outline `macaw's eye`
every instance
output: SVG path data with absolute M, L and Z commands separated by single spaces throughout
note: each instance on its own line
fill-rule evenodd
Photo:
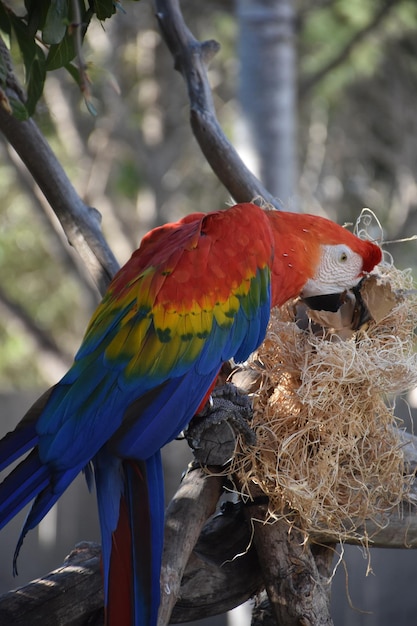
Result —
M 348 255 L 345 251 L 341 253 L 339 258 L 340 262 L 344 263 L 345 262 L 348 260 Z

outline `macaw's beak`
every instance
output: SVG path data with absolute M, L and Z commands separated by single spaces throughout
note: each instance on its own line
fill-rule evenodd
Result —
M 337 312 L 342 305 L 346 299 L 346 291 L 342 293 L 327 294 L 302 298 L 302 300 L 310 309 L 315 310 L 322 310 L 332 312 Z
M 352 330 L 356 330 L 360 328 L 372 318 L 370 313 L 362 297 L 361 293 L 362 279 L 358 284 L 350 290 L 342 293 L 328 294 L 303 298 L 302 300 L 308 308 L 317 311 L 325 311 L 333 313 L 337 313 L 343 306 L 345 310 L 344 315 L 351 315 L 351 321 L 350 326 Z

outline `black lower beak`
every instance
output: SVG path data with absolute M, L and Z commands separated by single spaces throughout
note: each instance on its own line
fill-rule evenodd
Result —
M 322 310 L 332 312 L 337 312 L 342 305 L 345 301 L 345 296 L 346 292 L 335 294 L 327 294 L 302 298 L 302 300 L 310 309 L 317 310 Z

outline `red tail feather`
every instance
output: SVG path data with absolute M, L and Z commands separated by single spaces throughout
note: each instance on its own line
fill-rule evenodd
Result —
M 108 602 L 105 618 L 105 624 L 108 626 L 130 626 L 132 623 L 132 611 L 131 600 L 132 578 L 133 574 L 132 569 L 131 552 L 132 548 L 131 533 L 129 521 L 129 513 L 125 498 L 121 498 L 120 509 L 118 525 L 112 537 L 112 551 L 111 555 L 109 589 Z

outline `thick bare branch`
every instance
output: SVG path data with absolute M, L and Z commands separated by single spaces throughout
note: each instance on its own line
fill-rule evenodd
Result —
M 249 519 L 253 519 L 254 541 L 271 607 L 277 623 L 281 626 L 298 626 L 302 624 L 329 626 L 333 623 L 330 614 L 330 603 L 328 591 L 320 575 L 313 555 L 310 546 L 304 544 L 304 535 L 295 528 L 290 529 L 289 525 L 283 520 L 278 521 L 273 524 L 261 523 L 267 517 L 267 505 L 260 504 L 249 508 L 247 514 Z
M 247 202 L 259 197 L 279 209 L 283 208 L 277 199 L 273 198 L 256 177 L 250 172 L 226 137 L 218 122 L 206 70 L 207 64 L 218 50 L 219 44 L 213 40 L 202 42 L 197 41 L 184 22 L 178 0 L 155 0 L 156 12 L 162 34 L 174 59 L 175 68 L 181 73 L 186 83 L 190 105 L 190 119 L 193 132 L 208 162 L 219 179 L 229 192 L 236 202 Z
M 38 579 L 21 588 L 9 592 L 0 598 L 0 623 L 18 626 L 55 626 L 59 624 L 63 626 L 80 626 L 87 623 L 93 626 L 98 626 L 103 623 L 103 598 L 102 581 L 100 569 L 100 547 L 94 544 L 79 544 L 67 558 L 62 567 L 55 570 L 42 579 Z
M 161 587 L 162 595 L 157 626 L 165 626 L 169 623 L 172 611 L 180 595 L 181 582 L 186 566 L 203 526 L 215 509 L 221 493 L 222 481 L 220 477 L 210 477 L 200 469 L 195 469 L 185 477 L 176 494 L 169 504 L 166 514 L 163 560 L 161 571 Z

